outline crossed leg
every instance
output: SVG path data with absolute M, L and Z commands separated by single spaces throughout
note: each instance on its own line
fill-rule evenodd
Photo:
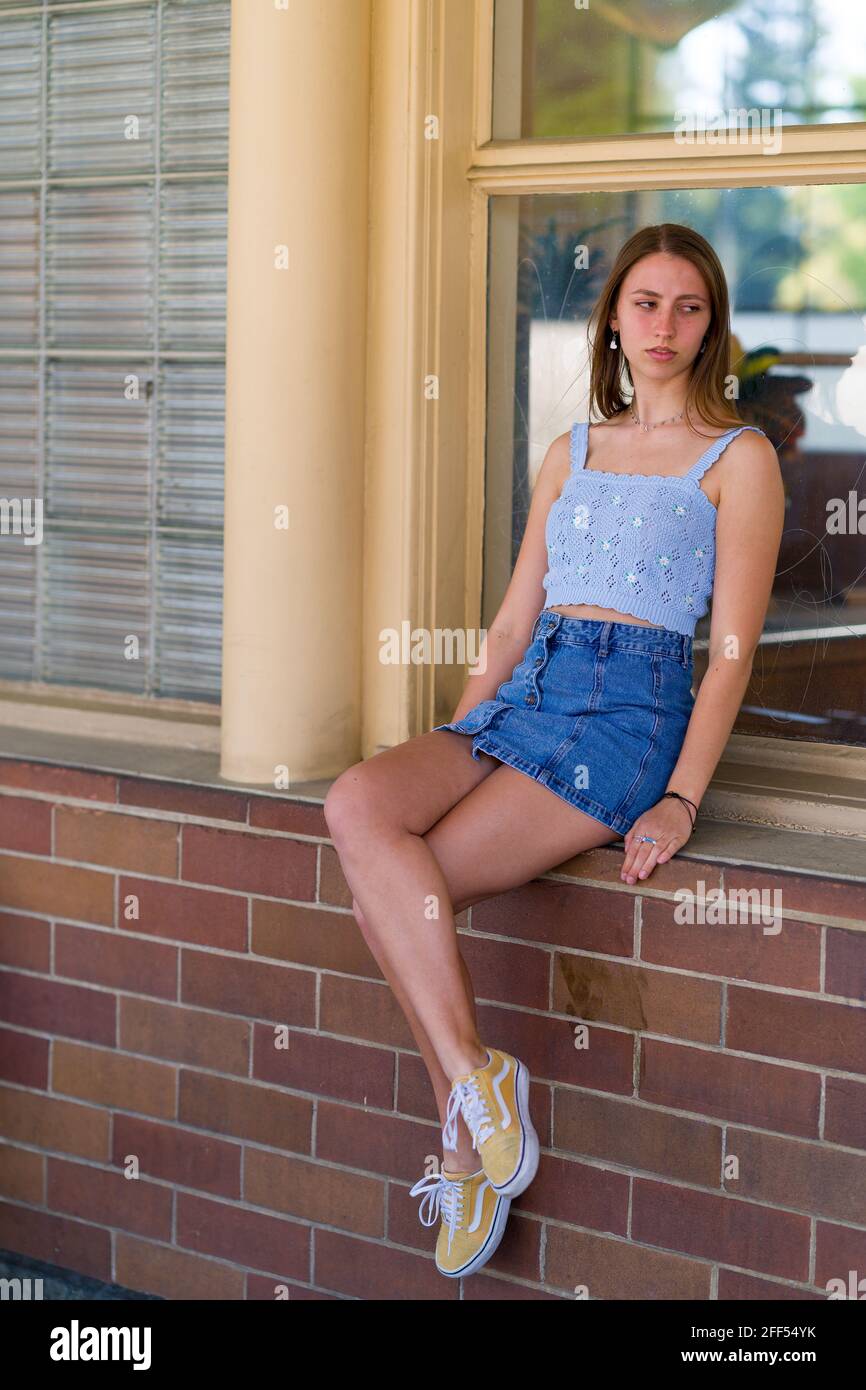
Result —
M 406 1016 L 431 1078 L 443 1126 L 453 1078 L 483 1064 L 486 1054 L 478 1035 L 471 978 L 459 950 L 454 915 L 472 904 L 528 882 L 572 856 L 622 837 L 531 779 L 486 754 L 474 761 L 469 736 L 443 730 L 421 735 L 350 768 L 333 783 L 324 805 L 325 817 L 355 903 L 353 909 L 363 935 Z M 471 1139 L 461 1117 L 456 1150 L 444 1152 L 450 1169 L 474 1166 Z

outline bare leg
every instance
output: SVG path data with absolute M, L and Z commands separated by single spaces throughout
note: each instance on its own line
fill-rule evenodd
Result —
M 367 807 L 365 814 L 356 803 L 349 811 L 350 793 L 346 795 L 342 813 L 332 816 L 329 825 L 346 880 L 367 922 L 372 924 L 383 949 L 390 984 L 399 983 L 407 997 L 449 1081 L 485 1064 L 487 1054 L 478 1036 L 475 1014 L 467 997 L 448 886 L 440 868 L 424 839 Z
M 480 764 L 473 761 L 461 735 L 440 731 L 420 736 L 350 769 L 334 782 L 325 804 L 326 820 L 363 922 L 365 935 L 410 1024 L 428 1068 L 441 1114 L 442 1074 L 449 1094 L 452 1078 L 483 1063 L 487 1055 L 480 1042 L 468 973 L 458 950 L 452 902 L 466 906 L 524 884 L 576 854 L 622 837 L 522 774 L 483 755 Z M 458 1151 L 466 1167 L 477 1166 L 464 1151 L 461 1137 Z M 431 894 L 438 907 L 438 919 L 427 910 Z
M 386 959 L 384 950 L 375 933 L 371 931 L 356 900 L 353 904 L 354 914 L 368 947 L 385 975 L 406 1017 L 430 1076 L 440 1120 L 440 1126 L 444 1128 L 451 1083 L 441 1066 L 438 1057 L 411 1004 L 399 979 L 393 970 L 393 964 Z M 453 1149 L 443 1147 L 443 1165 L 451 1172 L 477 1170 L 480 1163 L 477 1152 L 473 1147 L 472 1138 L 461 1114 L 457 1116 L 457 1142 Z M 460 962 L 470 1006 L 475 1017 L 474 995 L 470 976 L 464 960 L 460 954 Z

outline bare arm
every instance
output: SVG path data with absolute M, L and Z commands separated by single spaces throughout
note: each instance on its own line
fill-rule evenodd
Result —
M 728 447 L 731 454 L 723 481 L 716 525 L 716 558 L 707 667 L 698 692 L 681 752 L 666 789 L 678 791 L 699 805 L 729 738 L 748 685 L 772 590 L 784 522 L 785 503 L 783 482 L 775 450 L 767 438 L 748 432 Z
M 480 654 L 477 673 L 471 674 L 452 718 L 457 721 L 481 701 L 493 698 L 498 688 L 510 675 L 524 654 L 529 641 L 534 623 L 546 600 L 543 580 L 548 568 L 545 528 L 549 510 L 561 491 L 569 471 L 569 432 L 557 437 L 548 448 L 534 488 L 526 525 L 515 567 L 500 608 L 484 639 Z

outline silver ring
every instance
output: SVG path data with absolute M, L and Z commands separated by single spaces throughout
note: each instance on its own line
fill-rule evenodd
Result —
M 638 843 L 648 842 L 647 843 L 655 844 L 658 842 L 650 837 L 642 836 L 638 838 Z

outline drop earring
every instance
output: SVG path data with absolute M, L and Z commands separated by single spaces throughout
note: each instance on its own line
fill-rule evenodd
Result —
M 613 330 L 613 336 L 610 342 L 610 349 L 615 350 L 618 346 L 616 338 L 616 330 Z

